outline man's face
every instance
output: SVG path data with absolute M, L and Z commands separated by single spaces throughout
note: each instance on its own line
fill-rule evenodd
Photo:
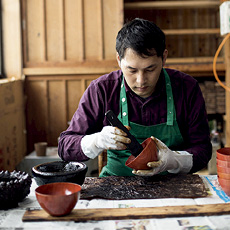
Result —
M 127 48 L 125 52 L 124 58 L 120 60 L 119 55 L 117 55 L 117 60 L 120 67 L 123 73 L 125 79 L 128 85 L 134 93 L 143 98 L 147 98 L 148 97 L 155 91 L 155 87 L 159 78 L 163 66 L 164 66 L 167 56 L 167 50 L 164 51 L 163 59 L 162 61 L 162 57 L 159 57 L 156 55 L 148 57 L 142 57 L 138 55 L 135 51 L 130 48 Z

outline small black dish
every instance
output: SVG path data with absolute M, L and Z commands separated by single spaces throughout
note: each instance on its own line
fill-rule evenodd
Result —
M 88 169 L 87 165 L 81 162 L 71 162 L 59 161 L 55 161 L 53 162 L 49 162 L 37 165 L 37 166 L 32 167 L 32 174 L 38 186 L 50 183 L 59 182 L 68 182 L 75 183 L 81 185 L 83 184 L 85 179 L 86 173 Z

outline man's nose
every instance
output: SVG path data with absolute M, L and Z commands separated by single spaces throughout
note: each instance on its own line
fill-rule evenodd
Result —
M 141 86 L 144 82 L 144 73 L 142 72 L 138 72 L 136 79 L 136 82 Z

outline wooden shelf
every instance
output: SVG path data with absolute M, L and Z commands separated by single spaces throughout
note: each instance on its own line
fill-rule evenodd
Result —
M 124 9 L 175 9 L 194 8 L 218 8 L 220 4 L 220 2 L 219 0 L 217 1 L 158 1 L 140 2 L 135 2 L 125 3 L 124 5 Z

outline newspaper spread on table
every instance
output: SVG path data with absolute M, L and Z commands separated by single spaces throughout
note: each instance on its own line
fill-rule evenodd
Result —
M 16 208 L 5 211 L 1 210 L 0 213 L 0 229 L 37 229 L 41 230 L 50 229 L 64 229 L 95 230 L 150 230 L 154 229 L 159 230 L 166 229 L 175 230 L 185 230 L 200 229 L 204 230 L 213 229 L 230 229 L 230 215 L 226 215 L 198 217 L 182 217 L 155 219 L 118 220 L 96 221 L 92 221 L 76 223 L 73 221 L 63 222 L 65 221 L 35 222 L 22 222 L 22 217 L 27 209 L 41 209 L 36 199 L 34 190 L 37 186 L 33 179 L 30 195 Z M 78 203 L 76 204 L 75 209 L 114 208 L 152 207 L 170 206 L 211 204 L 224 203 L 230 202 L 230 198 L 226 196 L 219 186 L 216 174 L 208 176 L 201 176 L 206 186 L 209 190 L 210 195 L 204 198 L 188 199 L 181 198 L 159 199 L 122 200 L 108 200 L 102 199 L 84 200 L 80 199 Z

